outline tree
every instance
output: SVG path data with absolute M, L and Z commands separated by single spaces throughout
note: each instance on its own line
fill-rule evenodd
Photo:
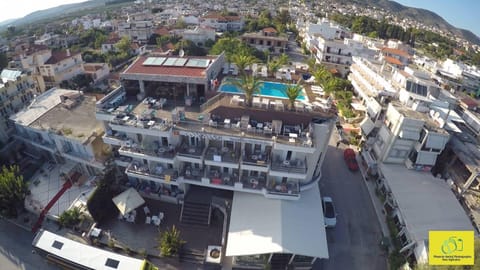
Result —
M 10 217 L 16 217 L 18 213 L 17 210 L 18 208 L 22 207 L 26 196 L 28 192 L 28 188 L 26 183 L 24 182 L 23 177 L 20 173 L 18 166 L 11 166 L 9 167 L 3 166 L 0 172 L 0 212 L 4 215 Z
M 271 60 L 267 62 L 267 69 L 271 76 L 272 76 L 280 69 L 281 65 L 279 61 L 277 60 Z
M 71 227 L 75 226 L 79 221 L 80 223 L 80 216 L 81 214 L 79 208 L 75 207 L 74 208 L 64 211 L 59 217 L 58 221 L 62 226 L 67 227 Z
M 287 65 L 289 62 L 289 56 L 287 54 L 283 53 L 278 57 L 278 63 L 279 61 L 280 65 Z
M 245 69 L 247 66 L 251 66 L 253 63 L 257 62 L 257 60 L 254 56 L 247 54 L 236 54 L 232 56 L 232 61 L 237 67 L 239 69 L 240 75 L 245 75 Z
M 241 78 L 239 79 L 234 79 L 226 81 L 227 84 L 230 84 L 235 86 L 242 90 L 245 96 L 247 106 L 251 106 L 253 97 L 253 95 L 258 94 L 260 91 L 261 86 L 262 88 L 263 83 L 255 77 L 250 75 L 244 75 L 239 77 Z
M 180 232 L 173 224 L 172 228 L 161 232 L 160 237 L 160 241 L 159 245 L 160 251 L 160 255 L 168 257 L 178 255 L 179 252 L 181 247 L 185 242 L 185 241 L 181 239 Z
M 115 46 L 119 51 L 119 52 L 123 54 L 130 55 L 131 47 L 131 41 L 129 37 L 127 36 L 125 36 L 121 38 L 121 39 Z
M 104 34 L 100 32 L 97 32 L 95 36 L 94 47 L 96 49 L 97 49 L 101 48 L 102 44 L 107 40 L 107 36 Z
M 185 55 L 196 56 L 202 56 L 206 55 L 206 51 L 202 48 L 198 46 L 193 42 L 189 40 L 182 40 L 175 45 L 175 49 L 177 52 L 181 49 L 183 49 L 185 54 Z
M 296 83 L 298 84 L 294 84 L 288 85 L 286 89 L 285 88 L 285 93 L 288 99 L 289 99 L 289 103 L 290 109 L 292 109 L 293 110 L 295 103 L 296 100 L 301 93 L 302 91 L 302 87 L 300 84 L 300 82 Z
M 5 53 L 0 53 L 0 71 L 3 70 L 6 66 L 7 68 L 8 63 L 8 59 Z

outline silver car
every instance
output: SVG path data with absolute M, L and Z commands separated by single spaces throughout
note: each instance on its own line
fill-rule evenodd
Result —
M 336 226 L 337 219 L 336 221 L 336 219 L 337 213 L 336 213 L 333 201 L 331 197 L 323 197 L 322 202 L 324 217 L 325 227 L 330 228 L 332 228 Z

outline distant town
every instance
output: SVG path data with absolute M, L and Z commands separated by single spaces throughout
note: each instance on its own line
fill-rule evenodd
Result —
M 215 1 L 92 1 L 68 7 L 54 19 L 46 9 L 36 23 L 8 25 L 0 38 L 0 247 L 9 251 L 9 256 L 0 255 L 0 264 L 15 270 L 27 265 L 39 269 L 366 269 L 448 269 L 431 267 L 430 231 L 471 231 L 475 238 L 453 251 L 466 252 L 478 244 L 480 221 L 479 140 L 480 46 L 451 30 L 394 14 L 388 10 L 341 1 L 237 1 L 230 3 Z

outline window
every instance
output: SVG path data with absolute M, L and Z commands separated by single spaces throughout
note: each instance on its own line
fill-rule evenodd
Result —
M 263 45 L 263 40 L 259 40 L 259 45 Z
M 118 267 L 119 263 L 119 261 L 112 259 L 108 258 L 105 264 L 105 266 L 112 267 L 110 268 L 114 268 L 116 269 Z
M 271 41 L 267 41 L 267 45 L 266 43 L 267 46 L 271 46 Z
M 53 247 L 60 250 L 63 246 L 64 245 L 63 243 L 58 241 L 54 241 L 52 245 L 52 247 Z
M 279 41 L 277 41 L 277 45 L 278 47 L 282 46 L 281 42 Z

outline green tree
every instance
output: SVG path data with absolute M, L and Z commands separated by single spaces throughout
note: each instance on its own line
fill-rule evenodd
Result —
M 240 75 L 245 75 L 245 69 L 247 66 L 251 66 L 254 63 L 258 62 L 257 58 L 249 54 L 245 54 L 241 53 L 243 54 L 236 54 L 232 56 L 232 61 L 237 67 L 239 69 Z
M 178 255 L 181 247 L 185 242 L 185 241 L 181 239 L 180 231 L 173 225 L 171 229 L 168 229 L 160 233 L 160 244 L 159 242 L 160 255 L 163 256 L 169 257 L 173 256 Z
M 206 55 L 206 51 L 201 47 L 197 46 L 195 43 L 189 40 L 182 40 L 175 45 L 175 49 L 177 53 L 182 49 L 184 50 L 185 55 L 196 56 L 202 56 Z
M 247 106 L 251 106 L 253 97 L 253 95 L 258 94 L 263 83 L 255 77 L 250 75 L 244 75 L 239 77 L 241 78 L 239 79 L 235 79 L 227 80 L 226 83 L 237 87 L 242 90 L 245 96 Z
M 131 41 L 129 37 L 127 36 L 125 36 L 120 39 L 120 40 L 115 46 L 119 51 L 119 52 L 123 54 L 130 55 L 131 49 Z
M 295 102 L 296 100 L 300 95 L 303 89 L 299 82 L 296 84 L 294 84 L 288 85 L 286 89 L 285 88 L 285 93 L 288 99 L 289 99 L 289 103 L 290 109 L 294 109 Z
M 24 181 L 22 176 L 19 171 L 19 166 L 11 166 L 9 167 L 3 166 L 0 172 L 0 212 L 4 215 L 10 217 L 16 217 L 18 213 L 17 210 L 22 207 L 26 196 L 29 191 L 27 185 Z
M 102 44 L 107 40 L 107 36 L 104 34 L 100 32 L 97 32 L 95 36 L 94 47 L 96 49 L 97 49 L 101 48 Z
M 8 59 L 5 53 L 0 53 L 0 71 L 7 67 L 8 63 Z
M 73 208 L 65 211 L 59 216 L 58 222 L 63 226 L 66 227 L 71 227 L 75 226 L 79 221 L 80 223 L 80 214 L 81 216 L 80 210 L 76 207 Z
M 270 75 L 273 76 L 279 70 L 282 65 L 281 64 L 278 60 L 274 59 L 276 60 L 271 60 L 267 62 L 267 69 Z
M 287 54 L 283 53 L 278 57 L 278 63 L 279 61 L 280 65 L 287 65 L 289 62 L 289 56 Z

